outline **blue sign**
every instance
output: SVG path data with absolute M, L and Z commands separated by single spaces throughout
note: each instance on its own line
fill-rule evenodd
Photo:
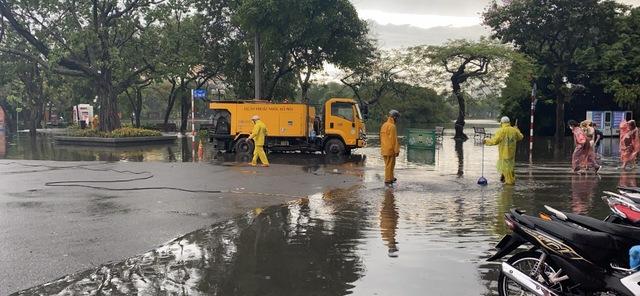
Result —
M 205 99 L 207 98 L 207 93 L 206 89 L 195 89 L 194 88 L 193 93 L 194 98 Z

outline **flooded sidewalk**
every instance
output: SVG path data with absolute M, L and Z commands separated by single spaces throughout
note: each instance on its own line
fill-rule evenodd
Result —
M 603 155 L 604 167 L 600 175 L 579 176 L 571 174 L 569 160 L 553 160 L 552 154 L 542 144 L 530 164 L 526 153 L 518 155 L 516 186 L 502 186 L 495 170 L 496 148 L 485 147 L 484 174 L 490 184 L 484 188 L 476 184 L 482 168 L 482 147 L 471 140 L 458 145 L 446 136 L 437 150 L 402 150 L 399 160 L 397 172 L 399 183 L 391 190 L 382 185 L 382 161 L 375 147 L 360 149 L 343 164 L 339 159 L 332 164 L 314 164 L 315 155 L 274 155 L 274 161 L 297 163 L 301 171 L 318 166 L 323 177 L 339 171 L 338 178 L 353 177 L 357 182 L 334 189 L 326 189 L 276 206 L 256 206 L 231 219 L 216 222 L 208 217 L 210 225 L 177 238 L 157 248 L 148 247 L 146 252 L 110 263 L 103 261 L 65 276 L 60 271 L 58 280 L 23 291 L 19 295 L 56 294 L 113 294 L 258 295 L 426 295 L 497 295 L 498 264 L 486 262 L 499 238 L 507 232 L 503 219 L 503 213 L 514 206 L 535 214 L 546 204 L 562 210 L 603 218 L 609 210 L 599 197 L 602 190 L 613 190 L 618 184 L 635 185 L 638 178 L 637 172 L 617 171 L 615 155 Z

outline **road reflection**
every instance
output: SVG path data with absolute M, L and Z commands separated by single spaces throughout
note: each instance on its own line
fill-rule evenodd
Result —
M 402 150 L 401 155 L 407 162 L 399 162 L 397 187 L 391 190 L 384 188 L 379 176 L 383 165 L 377 147 L 362 148 L 364 155 L 329 157 L 318 154 L 269 154 L 273 163 L 294 164 L 293 169 L 309 171 L 319 174 L 332 172 L 362 174 L 362 184 L 354 188 L 332 190 L 284 205 L 255 210 L 235 219 L 193 232 L 144 254 L 116 263 L 108 264 L 62 278 L 52 283 L 27 290 L 24 294 L 157 294 L 268 295 L 424 295 L 426 290 L 431 295 L 496 295 L 498 264 L 485 262 L 501 236 L 509 232 L 504 223 L 504 213 L 514 207 L 536 214 L 547 204 L 561 210 L 586 214 L 601 219 L 609 213 L 608 205 L 596 198 L 604 190 L 614 190 L 617 185 L 636 186 L 638 175 L 634 172 L 622 172 L 609 165 L 604 168 L 599 178 L 592 175 L 577 176 L 570 173 L 569 159 L 552 160 L 553 149 L 541 153 L 532 163 L 519 162 L 516 167 L 517 181 L 515 186 L 502 186 L 495 168 L 484 170 L 490 185 L 479 187 L 474 180 L 481 175 L 481 146 L 475 146 L 472 141 L 458 142 L 445 138 L 433 165 L 423 163 L 431 154 L 415 160 L 413 151 Z M 211 161 L 229 165 L 245 165 L 252 155 L 214 154 Z M 485 163 L 496 163 L 497 150 L 485 151 Z M 183 157 L 180 147 L 173 147 L 176 159 Z
M 597 176 L 593 175 L 578 175 L 574 174 L 571 178 L 571 209 L 573 213 L 580 214 L 588 214 L 592 206 L 594 193 L 594 189 L 596 188 L 598 180 Z
M 352 285 L 363 273 L 362 261 L 355 251 L 358 241 L 361 237 L 357 214 L 348 204 L 340 200 L 348 197 L 338 191 L 298 201 L 287 205 L 255 210 L 231 221 L 221 223 L 190 233 L 154 250 L 118 263 L 109 264 L 65 277 L 51 283 L 20 292 L 16 295 L 53 294 L 89 295 L 108 294 L 135 294 L 150 295 L 169 294 L 192 295 L 305 295 L 312 291 L 317 295 L 345 295 Z M 347 211 L 355 215 L 335 215 Z
M 397 257 L 399 252 L 398 243 L 396 240 L 396 233 L 398 226 L 399 213 L 395 203 L 395 197 L 392 188 L 387 188 L 384 192 L 384 197 L 380 213 L 380 229 L 382 238 L 388 249 L 388 253 L 389 257 Z

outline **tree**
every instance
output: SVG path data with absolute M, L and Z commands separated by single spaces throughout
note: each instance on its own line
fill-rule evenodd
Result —
M 640 8 L 635 7 L 627 14 L 623 14 L 618 17 L 617 22 L 615 39 L 610 42 L 601 44 L 600 47 L 591 48 L 581 53 L 580 60 L 584 63 L 591 78 L 603 84 L 607 92 L 614 94 L 614 98 L 618 104 L 636 105 L 636 109 L 640 100 Z
M 35 136 L 37 128 L 41 127 L 41 123 L 44 116 L 45 106 L 48 100 L 49 90 L 48 84 L 51 76 L 45 67 L 33 61 L 23 59 L 19 56 L 12 52 L 0 51 L 0 70 L 3 77 L 6 77 L 0 83 L 8 85 L 8 95 L 16 106 L 23 107 L 22 117 L 25 122 L 31 136 Z M 24 42 L 16 38 L 15 34 L 3 35 L 3 40 L 4 44 L 10 44 L 13 48 L 22 50 L 24 52 L 29 52 L 29 49 Z
M 123 92 L 143 74 L 149 72 L 153 66 L 146 60 L 152 53 L 144 43 L 147 30 L 155 21 L 148 12 L 155 4 L 155 0 L 126 0 L 56 1 L 52 0 L 42 1 L 20 1 L 12 2 L 0 0 L 0 14 L 23 39 L 39 54 L 35 55 L 18 51 L 14 48 L 0 48 L 6 52 L 13 52 L 47 67 L 54 65 L 50 70 L 58 74 L 82 76 L 90 79 L 97 89 L 98 105 L 100 120 L 100 130 L 109 131 L 120 127 L 117 96 Z M 128 54 L 124 55 L 125 47 Z
M 181 118 L 180 131 L 184 133 L 187 127 L 187 120 L 191 109 L 190 88 L 199 88 L 220 75 L 224 67 L 230 40 L 230 29 L 228 5 L 227 1 L 184 0 L 168 0 L 157 8 L 160 24 L 157 29 L 160 42 L 160 54 L 154 75 L 159 82 L 168 81 L 171 85 L 167 100 L 167 106 L 164 113 L 164 122 L 166 126 L 176 101 L 180 102 L 180 112 Z M 193 13 L 188 10 L 195 5 L 205 13 Z
M 133 123 L 136 128 L 140 128 L 141 124 L 141 115 L 143 107 L 143 90 L 150 86 L 152 82 L 150 81 L 142 81 L 131 86 L 130 89 L 126 90 L 125 91 L 126 96 L 131 106 L 134 119 Z
M 341 78 L 341 82 L 352 90 L 355 96 L 363 107 L 368 110 L 368 106 L 377 104 L 380 99 L 386 95 L 392 93 L 401 93 L 399 87 L 408 85 L 399 83 L 404 81 L 403 73 L 407 71 L 407 65 L 405 57 L 406 53 L 399 50 L 387 51 L 377 52 L 365 61 L 356 67 L 346 69 L 344 77 Z
M 556 105 L 556 123 L 555 138 L 556 146 L 560 146 L 565 132 L 564 123 L 565 103 L 570 100 L 571 91 L 566 91 L 567 77 L 571 77 L 570 72 L 575 70 L 578 54 L 581 50 L 586 50 L 614 36 L 613 32 L 616 16 L 622 12 L 622 6 L 610 0 L 585 0 L 581 1 L 565 0 L 513 0 L 500 5 L 495 2 L 484 12 L 484 23 L 493 29 L 493 36 L 505 43 L 512 43 L 522 52 L 533 58 L 541 70 L 540 75 L 549 77 L 551 81 L 549 86 L 554 94 Z
M 368 31 L 366 23 L 358 18 L 356 10 L 348 0 L 295 0 L 273 1 L 243 0 L 231 7 L 237 12 L 234 19 L 239 28 L 244 33 L 238 36 L 261 42 L 258 46 L 262 67 L 257 68 L 263 71 L 265 92 L 261 97 L 271 99 L 275 97 L 280 83 L 286 83 L 289 75 L 295 75 L 295 82 L 299 85 L 303 99 L 307 97 L 312 74 L 322 68 L 325 63 L 331 63 L 340 67 L 354 67 L 362 62 L 371 54 L 373 47 L 367 36 Z M 246 50 L 253 42 L 244 42 Z M 257 62 L 253 53 L 253 63 Z
M 451 41 L 442 46 L 421 46 L 410 49 L 417 63 L 423 62 L 433 67 L 433 76 L 445 78 L 451 83 L 452 91 L 458 103 L 458 115 L 455 124 L 455 139 L 465 140 L 469 138 L 463 131 L 465 123 L 466 109 L 465 97 L 462 89 L 462 85 L 474 85 L 479 88 L 489 88 L 499 84 L 515 56 L 514 52 L 508 47 L 493 43 L 485 39 L 481 39 L 478 43 L 466 40 L 459 40 Z
M 536 76 L 536 70 L 528 57 L 522 59 L 518 59 L 513 62 L 508 76 L 505 80 L 504 87 L 500 90 L 500 94 L 498 100 L 502 106 L 501 111 L 501 115 L 509 116 L 513 120 L 518 120 L 523 123 L 530 121 L 531 92 L 532 90 L 532 78 Z M 536 95 L 539 101 L 537 108 L 539 108 L 544 104 L 546 100 L 543 92 L 537 91 Z M 536 119 L 538 129 L 541 126 L 540 121 L 549 117 L 545 117 Z M 538 87 L 544 87 L 543 81 L 538 81 Z M 525 130 L 529 128 L 529 125 L 521 125 Z

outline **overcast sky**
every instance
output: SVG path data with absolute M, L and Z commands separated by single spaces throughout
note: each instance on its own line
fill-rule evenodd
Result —
M 459 27 L 470 26 L 480 24 L 480 15 L 484 9 L 491 1 L 489 0 L 352 0 L 359 13 L 360 17 L 364 19 L 371 19 L 383 25 L 389 24 L 400 25 L 410 25 L 423 28 L 428 28 L 440 26 L 450 26 Z M 640 5 L 640 0 L 618 0 L 621 2 L 637 6 Z

